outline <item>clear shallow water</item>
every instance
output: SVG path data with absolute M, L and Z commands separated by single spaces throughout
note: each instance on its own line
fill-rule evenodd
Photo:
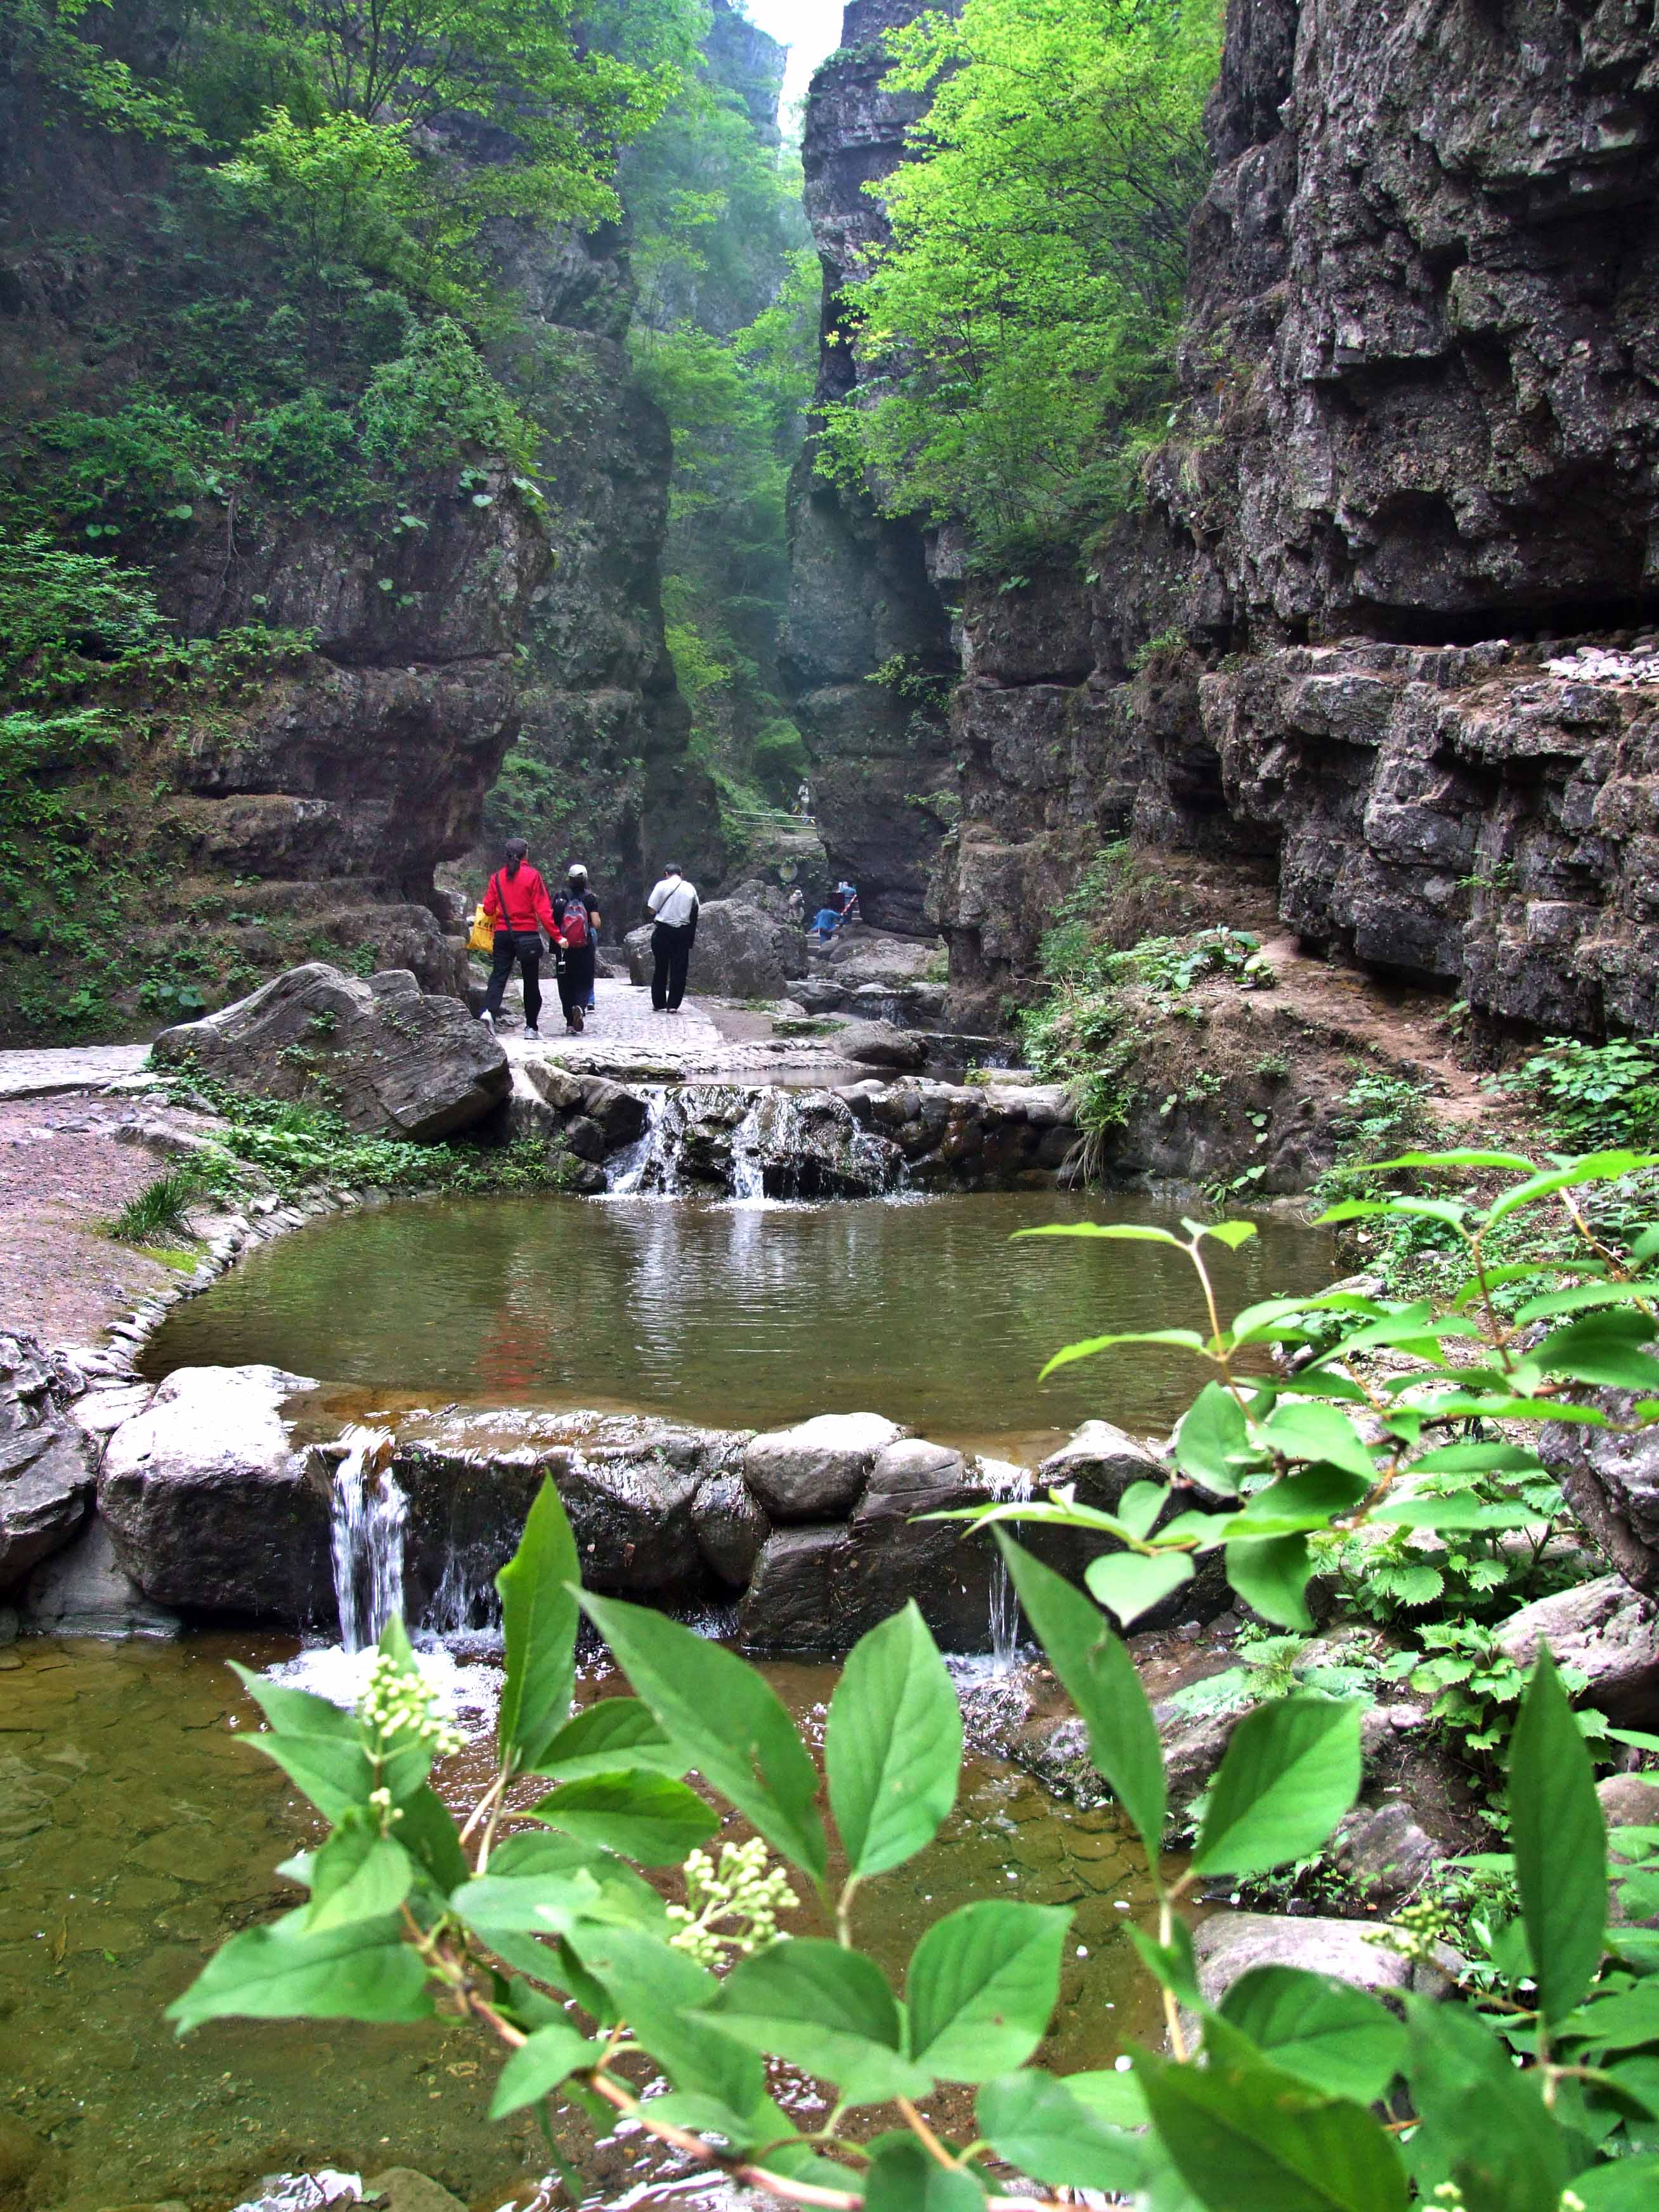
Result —
M 1102 1415 L 1135 1432 L 1168 1428 L 1203 1377 L 1191 1356 L 1166 1346 L 1128 1346 L 1036 1381 L 1052 1352 L 1086 1334 L 1202 1323 L 1203 1310 L 1191 1268 L 1178 1255 L 1147 1243 L 1055 1239 L 1010 1243 L 1012 1231 L 1054 1221 L 1131 1220 L 1176 1227 L 1175 1209 L 1146 1197 L 1006 1194 L 781 1207 L 659 1200 L 468 1200 L 409 1204 L 325 1220 L 258 1249 L 207 1294 L 177 1309 L 145 1354 L 145 1372 L 158 1376 L 182 1365 L 266 1361 L 340 1386 L 343 1413 L 447 1400 L 653 1412 L 705 1425 L 769 1428 L 823 1412 L 873 1409 L 935 1438 L 1024 1459 L 1042 1454 L 1086 1418 Z M 1270 1215 L 1237 1255 L 1212 1248 L 1224 1312 L 1260 1297 L 1317 1289 L 1334 1272 L 1326 1236 Z
M 327 2023 L 221 2022 L 177 2043 L 161 2014 L 224 1936 L 291 1905 L 298 1894 L 270 1869 L 318 1834 L 310 1814 L 276 1770 L 245 1744 L 258 1717 L 225 1662 L 265 1666 L 292 1660 L 293 1640 L 213 1635 L 173 1645 L 22 1643 L 0 1661 L 0 2106 L 49 2147 L 31 2203 L 64 2212 L 181 2198 L 196 2212 L 234 2205 L 267 2173 L 331 2165 L 367 2175 L 401 2164 L 433 2175 L 477 2211 L 531 2207 L 544 2163 L 528 2115 L 495 2124 L 486 2117 L 498 2063 L 491 2046 L 456 2022 L 370 2030 Z M 857 1937 L 893 1971 L 933 1919 L 975 1896 L 1005 1895 L 1073 1908 L 1057 2023 L 1042 2057 L 1061 2070 L 1108 2063 L 1127 2040 L 1157 2040 L 1158 2021 L 1124 1931 L 1152 1917 L 1142 1859 L 1108 1812 L 1072 1814 L 1015 1767 L 970 1757 L 957 1808 L 937 1843 L 908 1866 L 870 1884 L 857 1906 Z M 436 1778 L 453 1806 L 470 1805 L 486 1782 L 494 1660 L 465 1650 L 447 1661 L 471 1744 Z M 594 2146 L 572 2119 L 565 2148 L 600 2200 L 614 2197 L 654 2170 L 637 2141 Z M 777 1664 L 767 1674 L 816 1745 L 836 1672 L 823 1664 Z M 341 1668 L 312 1656 L 304 1674 L 317 1688 L 341 1687 Z M 622 1687 L 614 1672 L 588 1669 L 578 1692 L 583 1699 Z M 808 2086 L 781 2075 L 778 2092 L 810 2115 Z M 791 1917 L 799 1933 L 828 1933 L 810 1912 Z

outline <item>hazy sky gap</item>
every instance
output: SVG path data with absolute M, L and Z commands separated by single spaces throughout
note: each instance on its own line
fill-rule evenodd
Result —
M 842 0 L 738 0 L 751 21 L 791 48 L 784 90 L 784 102 L 787 108 L 804 97 L 812 72 L 825 56 L 840 44 L 842 12 Z

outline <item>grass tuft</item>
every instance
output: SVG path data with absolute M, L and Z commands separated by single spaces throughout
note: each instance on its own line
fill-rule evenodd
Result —
M 179 1238 L 189 1236 L 188 1207 L 202 1193 L 200 1176 L 188 1168 L 178 1168 L 159 1176 L 125 1206 L 111 1224 L 109 1233 L 115 1240 L 137 1246 L 176 1245 Z

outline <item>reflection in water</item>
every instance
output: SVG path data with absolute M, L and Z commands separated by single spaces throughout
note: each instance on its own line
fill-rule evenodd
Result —
M 473 2205 L 528 2207 L 547 2162 L 529 2112 L 500 2124 L 487 2117 L 500 2059 L 475 2032 L 450 2020 L 387 2029 L 329 2022 L 216 2021 L 177 2043 L 161 2013 L 225 1936 L 297 1901 L 271 1869 L 319 1832 L 283 1776 L 246 1745 L 259 1717 L 225 1662 L 265 1667 L 294 1653 L 292 1640 L 216 1634 L 173 1645 L 22 1643 L 0 1659 L 0 2018 L 4 2020 L 6 2112 L 46 2148 L 31 2203 L 73 2211 L 183 2199 L 202 2212 L 257 2196 L 261 2176 L 333 2166 L 368 2176 L 396 2165 L 432 2174 Z M 1073 1910 L 1058 2017 L 1041 2056 L 1060 2070 L 1107 2064 L 1128 2039 L 1157 2039 L 1157 2014 L 1125 1931 L 1152 1918 L 1143 1863 L 1109 1814 L 1060 1812 L 1031 1778 L 994 1759 L 969 1758 L 957 1809 L 927 1852 L 860 1893 L 855 1934 L 893 1972 L 931 1922 L 973 1896 L 1010 1895 Z M 438 1770 L 438 1785 L 453 1807 L 473 1802 L 494 1771 L 488 1712 L 499 1668 L 488 1657 L 459 1656 L 453 1672 L 469 1747 Z M 567 2115 L 559 2132 L 599 2198 L 614 2201 L 641 2179 L 639 2141 L 595 2147 Z M 829 1666 L 793 1664 L 765 1670 L 816 1747 L 836 1674 Z M 582 1699 L 622 1686 L 615 1674 L 589 1671 L 578 1690 Z M 797 1932 L 830 1932 L 810 1911 Z M 323 1673 L 289 1675 L 338 1689 Z M 799 2081 L 782 2093 L 808 2109 Z
M 1202 1322 L 1202 1307 L 1187 1262 L 1156 1244 L 1061 1239 L 1010 1243 L 1012 1231 L 1057 1221 L 1110 1219 L 1171 1224 L 1170 1209 L 1146 1197 L 1012 1194 L 758 1208 L 659 1200 L 479 1200 L 411 1204 L 325 1221 L 257 1251 L 209 1294 L 177 1310 L 145 1357 L 151 1375 L 184 1364 L 265 1360 L 355 1389 L 368 1407 L 406 1397 L 653 1411 L 707 1425 L 777 1426 L 820 1412 L 874 1409 L 934 1437 L 1025 1460 L 1093 1414 L 1139 1432 L 1169 1426 L 1198 1379 L 1191 1356 L 1166 1346 L 1132 1346 L 1036 1382 L 1054 1350 L 1085 1334 Z M 1331 1273 L 1329 1240 L 1282 1219 L 1265 1218 L 1255 1241 L 1214 1261 L 1224 1305 L 1319 1287 Z

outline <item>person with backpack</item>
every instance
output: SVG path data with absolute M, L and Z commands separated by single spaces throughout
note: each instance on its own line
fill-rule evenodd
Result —
M 651 988 L 654 1012 L 679 1012 L 686 983 L 690 955 L 696 934 L 700 902 L 696 887 L 682 876 L 676 864 L 669 863 L 664 876 L 650 891 L 646 908 L 654 925 L 652 939 L 653 965 Z
M 568 1030 L 575 1034 L 584 1029 L 586 1010 L 593 1005 L 597 936 L 602 919 L 597 902 L 592 899 L 585 866 L 573 863 L 568 872 L 568 887 L 554 902 L 555 918 L 564 937 L 567 950 L 558 974 L 558 988 Z
M 542 1001 L 539 977 L 540 959 L 545 949 L 563 949 L 565 939 L 556 921 L 544 880 L 528 860 L 528 844 L 517 837 L 506 843 L 504 864 L 491 878 L 483 902 L 483 915 L 495 924 L 491 972 L 480 1019 L 492 1030 L 500 1014 L 504 990 L 515 962 L 522 971 L 526 1040 L 539 1042 L 538 1019 Z

